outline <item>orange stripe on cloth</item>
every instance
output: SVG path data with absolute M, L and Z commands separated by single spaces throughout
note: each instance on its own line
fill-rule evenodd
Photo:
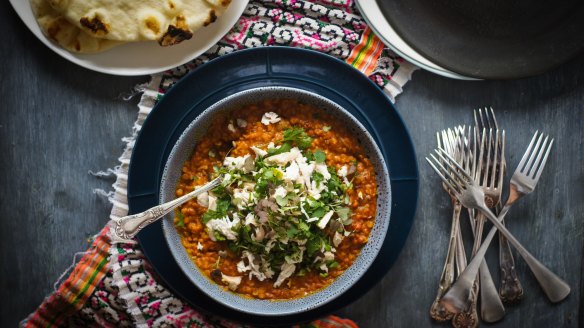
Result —
M 80 310 L 99 284 L 104 276 L 108 268 L 107 264 L 109 255 L 110 239 L 108 236 L 109 227 L 107 225 L 100 233 L 94 241 L 89 249 L 82 258 L 75 266 L 73 271 L 56 292 L 46 299 L 36 311 L 29 318 L 25 327 L 54 327 L 59 325 L 66 318 L 70 315 Z
M 377 66 L 379 58 L 384 48 L 384 45 L 381 41 L 372 31 L 368 26 L 364 32 L 358 45 L 353 48 L 349 56 L 345 61 L 368 76 L 372 73 Z

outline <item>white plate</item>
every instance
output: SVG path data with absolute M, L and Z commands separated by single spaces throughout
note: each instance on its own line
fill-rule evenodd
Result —
M 396 53 L 408 61 L 422 68 L 432 72 L 446 77 L 465 80 L 477 80 L 453 72 L 443 68 L 423 57 L 408 45 L 397 33 L 392 27 L 382 13 L 378 5 L 376 0 L 364 0 L 356 2 L 361 13 L 371 28 L 382 41 Z
M 64 58 L 72 62 L 88 69 L 108 74 L 129 76 L 153 74 L 170 69 L 188 62 L 200 55 L 217 43 L 236 23 L 246 7 L 249 0 L 234 0 L 223 15 L 218 18 L 216 22 L 197 31 L 192 39 L 170 47 L 160 47 L 156 41 L 140 42 L 135 42 L 121 45 L 102 53 L 87 55 L 72 54 L 45 37 L 37 23 L 28 0 L 9 0 L 13 7 L 28 28 L 46 45 Z

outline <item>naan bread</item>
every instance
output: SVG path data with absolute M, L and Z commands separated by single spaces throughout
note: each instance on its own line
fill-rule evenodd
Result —
M 71 23 L 51 6 L 46 0 L 31 0 L 31 4 L 33 11 L 41 29 L 45 35 L 65 49 L 72 52 L 79 53 L 95 53 L 104 51 L 110 49 L 115 46 L 123 43 L 123 42 L 104 39 L 98 39 L 93 37 Z
M 191 38 L 195 31 L 214 22 L 227 8 L 232 0 L 48 0 L 52 7 L 61 13 L 70 22 L 96 38 L 128 42 L 146 40 L 156 40 L 163 46 L 172 45 Z

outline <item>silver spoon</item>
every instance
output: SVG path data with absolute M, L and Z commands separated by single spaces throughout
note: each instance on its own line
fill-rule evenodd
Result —
M 219 177 L 185 195 L 173 200 L 151 208 L 143 212 L 127 216 L 114 220 L 114 229 L 112 229 L 112 243 L 123 243 L 134 242 L 133 239 L 142 229 L 156 221 L 179 206 L 203 193 L 212 189 L 219 185 L 223 180 L 223 175 L 220 175 Z

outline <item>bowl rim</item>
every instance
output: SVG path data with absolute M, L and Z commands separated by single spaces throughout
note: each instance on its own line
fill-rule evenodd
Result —
M 369 155 L 375 155 L 377 164 L 382 172 L 378 172 L 374 162 L 378 189 L 381 178 L 386 187 L 384 191 L 385 197 L 382 202 L 378 196 L 375 225 L 380 224 L 379 242 L 375 243 L 375 248 L 368 250 L 373 252 L 360 267 L 360 271 L 340 286 L 335 286 L 339 291 L 324 300 L 318 297 L 343 277 L 350 270 L 354 271 L 355 263 L 363 257 L 363 250 L 372 244 L 370 241 L 362 247 L 360 254 L 347 269 L 330 284 L 321 289 L 299 298 L 278 300 L 264 300 L 249 298 L 227 290 L 203 274 L 187 253 L 182 243 L 173 243 L 171 234 L 179 235 L 174 226 L 173 212 L 166 215 L 162 221 L 162 228 L 165 241 L 171 252 L 173 259 L 191 282 L 206 295 L 226 306 L 241 312 L 254 315 L 269 316 L 289 315 L 303 312 L 317 308 L 334 300 L 352 287 L 367 271 L 377 257 L 387 235 L 391 213 L 391 183 L 387 163 L 376 141 L 363 124 L 348 111 L 333 101 L 313 92 L 295 87 L 277 85 L 251 88 L 234 93 L 216 102 L 208 107 L 198 115 L 186 126 L 173 146 L 165 164 L 160 185 L 159 202 L 170 201 L 165 196 L 166 187 L 170 186 L 172 192 L 176 187 L 177 181 L 165 182 L 171 164 L 185 138 L 195 126 L 209 119 L 208 117 L 215 111 L 226 112 L 235 110 L 242 105 L 232 103 L 247 95 L 261 93 L 261 97 L 249 103 L 258 102 L 269 97 L 264 94 L 268 93 L 281 92 L 301 95 L 315 100 L 338 112 L 354 125 L 368 141 L 371 149 L 368 150 Z M 215 297 L 219 295 L 234 295 L 239 301 L 250 304 L 254 303 L 266 306 L 277 304 L 296 304 L 294 309 L 285 308 L 278 311 L 255 311 L 231 303 L 224 297 Z M 209 290 L 203 287 L 204 282 L 212 286 L 213 290 Z M 186 257 L 189 261 L 181 261 L 177 256 Z M 314 299 L 315 301 L 302 302 L 306 299 Z M 380 206 L 386 210 L 380 213 Z M 305 303 L 304 307 L 295 303 Z M 201 278 L 196 279 L 193 274 Z M 224 106 L 229 106 L 225 111 Z

